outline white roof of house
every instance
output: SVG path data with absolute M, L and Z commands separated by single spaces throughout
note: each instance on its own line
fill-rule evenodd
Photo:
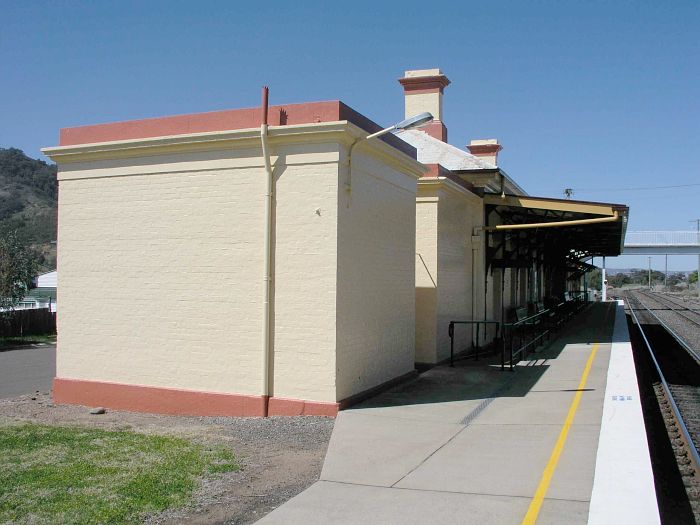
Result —
M 417 149 L 417 160 L 422 163 L 427 164 L 439 164 L 452 171 L 483 169 L 497 169 L 497 166 L 481 159 L 467 152 L 433 137 L 422 131 L 418 130 L 405 130 L 400 132 L 396 133 L 397 136 Z
M 34 278 L 37 287 L 57 288 L 57 271 L 55 270 L 53 271 L 38 275 L 35 279 Z

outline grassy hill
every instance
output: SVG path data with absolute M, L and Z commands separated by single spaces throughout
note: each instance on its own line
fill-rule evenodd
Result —
M 56 166 L 26 156 L 21 150 L 14 148 L 0 148 L 0 231 L 17 230 L 20 237 L 25 243 L 33 246 L 40 255 L 41 270 L 54 269 L 56 262 L 56 249 L 55 245 L 57 220 L 57 197 Z

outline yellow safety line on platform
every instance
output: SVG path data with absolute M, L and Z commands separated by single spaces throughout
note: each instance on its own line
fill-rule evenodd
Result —
M 593 346 L 580 380 L 577 391 L 571 404 L 565 421 L 551 455 L 543 473 L 535 494 L 521 525 L 535 525 L 542 505 L 565 444 L 585 387 L 591 367 L 599 347 L 599 343 L 595 343 Z

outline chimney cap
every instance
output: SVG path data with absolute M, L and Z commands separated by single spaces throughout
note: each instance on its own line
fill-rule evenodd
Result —
M 498 153 L 502 150 L 502 146 L 499 144 L 497 139 L 475 139 L 470 141 L 470 144 L 466 146 L 470 153 L 475 156 L 483 159 L 496 165 Z
M 498 140 L 498 139 L 493 138 L 495 139 L 473 139 L 471 140 L 469 145 L 472 146 L 493 145 L 499 145 Z
M 436 92 L 443 93 L 443 89 L 450 84 L 450 80 L 443 74 L 439 68 L 432 68 L 434 69 L 410 70 L 405 71 L 405 76 L 399 79 L 399 83 L 403 86 L 405 92 L 413 92 L 417 91 L 424 92 Z
M 434 69 L 409 70 L 405 71 L 405 75 L 404 78 L 429 77 L 436 76 L 444 76 L 442 72 L 439 68 L 432 68 Z

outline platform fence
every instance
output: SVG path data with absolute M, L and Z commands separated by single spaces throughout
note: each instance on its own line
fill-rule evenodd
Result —
M 588 303 L 584 293 L 572 293 L 572 299 L 558 304 L 549 308 L 540 309 L 534 314 L 514 322 L 502 324 L 501 331 L 502 336 L 501 343 L 501 370 L 508 369 L 513 372 L 515 364 L 521 360 L 538 347 L 550 341 L 553 333 L 559 330 L 559 328 L 585 307 Z

